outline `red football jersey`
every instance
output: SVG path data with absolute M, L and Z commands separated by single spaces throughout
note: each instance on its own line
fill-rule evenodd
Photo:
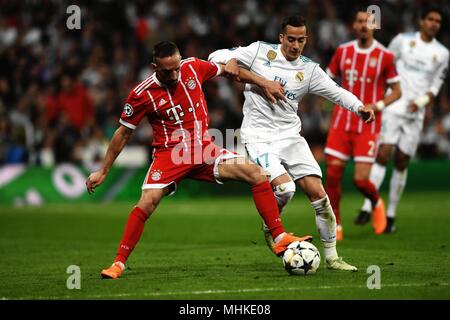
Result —
M 373 104 L 382 99 L 383 99 L 387 85 L 399 81 L 395 65 L 394 54 L 386 49 L 385 47 L 375 40 L 370 48 L 363 49 L 359 47 L 357 41 L 356 40 L 340 45 L 333 56 L 326 72 L 332 77 L 341 77 L 342 87 L 351 92 L 361 100 L 365 104 Z M 381 126 L 381 112 L 377 112 L 375 121 L 370 124 L 366 124 L 358 117 L 354 113 L 335 105 L 331 124 L 334 128 L 361 133 L 368 130 L 372 133 L 379 133 Z
M 211 139 L 208 133 L 208 110 L 206 100 L 202 88 L 203 82 L 218 75 L 221 70 L 217 64 L 201 60 L 197 58 L 189 58 L 181 61 L 180 76 L 179 83 L 172 87 L 167 87 L 158 80 L 155 73 L 146 79 L 133 89 L 128 97 L 119 122 L 129 128 L 134 129 L 145 116 L 152 126 L 154 138 L 153 144 L 155 148 L 165 147 L 170 148 L 180 144 L 189 149 Z

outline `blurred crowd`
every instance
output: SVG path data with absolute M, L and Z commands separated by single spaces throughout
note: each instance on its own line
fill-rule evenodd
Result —
M 433 1 L 395 0 L 380 1 L 280 0 L 177 1 L 173 0 L 145 1 L 76 1 L 26 0 L 20 1 L 0 0 L 0 164 L 21 163 L 48 165 L 68 161 L 78 163 L 99 159 L 106 144 L 117 127 L 124 100 L 137 83 L 152 73 L 150 63 L 153 44 L 163 40 L 172 40 L 178 44 L 184 57 L 195 56 L 206 59 L 209 53 L 217 49 L 249 44 L 254 41 L 278 42 L 279 25 L 283 17 L 297 13 L 306 16 L 309 36 L 305 55 L 318 62 L 325 69 L 337 45 L 351 39 L 352 7 L 363 4 L 375 4 L 381 7 L 381 30 L 376 32 L 376 38 L 385 45 L 399 32 L 416 30 L 420 7 Z M 450 157 L 450 96 L 448 78 L 432 108 L 428 110 L 418 157 Z M 211 127 L 223 130 L 227 128 L 239 128 L 242 118 L 242 86 L 223 78 L 205 83 L 205 90 L 210 111 Z M 329 124 L 332 105 L 319 97 L 307 97 L 298 110 L 303 123 L 303 132 L 319 161 L 323 159 L 323 149 Z M 137 129 L 130 143 L 151 149 L 152 132 L 145 120 Z M 447 1 L 436 1 L 445 12 L 444 22 L 438 38 L 446 47 L 450 47 L 449 19 L 450 5 Z M 81 10 L 81 29 L 67 29 L 66 22 L 71 13 L 66 12 L 68 5 L 77 4 Z

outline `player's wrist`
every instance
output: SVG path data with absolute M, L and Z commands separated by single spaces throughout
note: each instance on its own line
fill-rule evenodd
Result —
M 361 116 L 361 112 L 364 107 L 364 105 L 359 105 L 356 109 L 356 113 L 360 118 Z
M 107 175 L 109 171 L 110 168 L 108 167 L 102 167 L 100 170 L 100 171 L 103 175 Z
M 430 101 L 430 96 L 427 94 L 424 95 L 414 100 L 414 104 L 416 104 L 416 105 L 419 109 L 423 109 Z
M 380 111 L 384 109 L 385 107 L 386 106 L 384 101 L 383 100 L 379 100 L 379 101 L 375 103 L 375 107 L 377 111 Z

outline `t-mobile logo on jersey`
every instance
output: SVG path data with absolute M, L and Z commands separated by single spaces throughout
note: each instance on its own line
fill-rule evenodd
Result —
M 184 121 L 180 118 L 184 116 L 184 111 L 183 113 L 182 108 L 180 105 L 176 105 L 171 108 L 167 109 L 166 112 L 169 117 L 170 120 L 175 120 L 175 123 L 173 124 L 179 124 L 183 122 Z M 182 111 L 181 112 L 177 112 L 180 111 Z

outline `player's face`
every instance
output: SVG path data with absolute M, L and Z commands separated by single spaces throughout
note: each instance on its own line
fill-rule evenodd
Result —
M 306 35 L 306 27 L 304 26 L 299 27 L 295 27 L 287 25 L 284 32 L 279 35 L 279 39 L 281 44 L 281 50 L 283 54 L 288 61 L 292 61 L 297 59 L 301 54 L 303 50 L 306 43 L 307 36 Z
M 369 28 L 368 25 L 369 14 L 366 12 L 358 12 L 355 18 L 355 20 L 353 24 L 353 28 L 355 32 L 357 38 L 363 40 L 367 40 L 373 38 L 373 34 L 374 30 L 373 28 Z
M 172 86 L 177 84 L 179 80 L 181 56 L 177 52 L 177 54 L 170 56 L 156 59 L 156 62 L 152 64 L 157 76 L 158 80 L 162 83 L 168 86 Z
M 426 35 L 432 38 L 434 38 L 439 31 L 441 26 L 441 15 L 437 12 L 430 12 L 425 18 L 420 21 L 420 27 L 422 32 L 426 33 Z

